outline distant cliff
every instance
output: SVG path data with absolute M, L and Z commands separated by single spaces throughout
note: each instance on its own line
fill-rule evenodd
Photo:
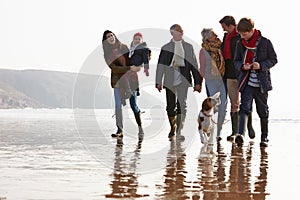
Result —
M 38 108 L 44 107 L 45 108 L 111 108 L 112 102 L 112 90 L 108 78 L 104 77 L 100 77 L 96 75 L 80 74 L 64 72 L 37 70 L 14 70 L 0 69 L 0 108 L 23 108 L 27 107 Z

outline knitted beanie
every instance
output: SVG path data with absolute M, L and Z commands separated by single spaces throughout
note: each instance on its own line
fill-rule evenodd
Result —
M 137 36 L 141 37 L 142 39 L 143 37 L 142 33 L 138 32 L 134 34 L 133 38 Z

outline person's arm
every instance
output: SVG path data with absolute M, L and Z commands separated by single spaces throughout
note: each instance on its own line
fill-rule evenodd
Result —
M 141 55 L 143 55 L 144 71 L 145 75 L 148 76 L 149 76 L 149 61 L 151 54 L 151 50 L 147 48 L 145 48 L 143 54 Z
M 272 67 L 278 62 L 277 57 L 277 55 L 272 44 L 270 40 L 266 39 L 266 40 L 265 44 L 263 44 L 262 48 L 266 48 L 266 59 L 264 59 L 261 61 L 258 60 L 257 62 L 258 62 L 262 71 L 266 71 L 270 69 Z
M 240 39 L 239 41 L 237 41 L 235 52 L 234 59 L 234 63 L 236 70 L 240 71 L 241 72 L 245 72 L 244 68 L 243 70 L 244 60 L 243 62 L 244 54 L 243 56 L 244 52 L 243 46 Z
M 158 57 L 158 62 L 157 66 L 156 71 L 155 86 L 159 91 L 160 92 L 162 88 L 162 82 L 164 74 L 164 66 L 162 61 L 165 55 L 163 54 L 165 54 L 163 48 L 160 52 L 159 59 Z
M 204 49 L 201 49 L 199 53 L 199 57 L 200 69 L 200 74 L 203 78 L 204 77 L 204 73 L 206 64 L 205 55 Z
M 194 52 L 193 46 L 191 44 L 190 48 L 190 52 L 191 50 L 190 54 L 192 57 L 190 58 L 191 60 L 190 64 L 192 65 L 191 67 L 191 71 L 193 76 L 194 82 L 194 91 L 196 91 L 200 93 L 202 89 L 202 85 L 203 77 L 200 75 L 199 70 L 198 64 L 196 56 Z
M 130 70 L 131 68 L 132 67 L 128 65 L 129 63 L 129 59 L 128 54 L 129 56 L 129 50 L 127 46 L 126 45 L 122 45 L 120 50 L 122 55 L 116 60 L 119 62 L 115 62 L 112 60 L 106 60 L 106 61 L 108 65 L 111 69 L 113 73 L 118 74 L 123 74 Z
M 149 60 L 151 52 L 151 50 L 147 48 L 146 48 L 144 49 L 143 50 L 142 56 L 143 58 L 144 68 L 150 69 L 149 68 Z
M 126 72 L 130 70 L 131 66 L 118 66 L 114 63 L 112 63 L 108 65 L 111 69 L 113 73 L 120 74 L 126 73 Z

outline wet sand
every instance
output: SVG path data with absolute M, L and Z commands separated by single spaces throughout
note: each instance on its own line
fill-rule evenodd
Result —
M 300 163 L 297 153 L 297 148 L 300 144 L 300 135 L 296 133 L 300 126 L 300 119 L 294 118 L 271 118 L 269 127 L 270 143 L 267 148 L 259 148 L 259 122 L 255 115 L 253 123 L 257 136 L 253 141 L 247 137 L 243 146 L 239 147 L 225 139 L 230 132 L 230 121 L 224 125 L 223 140 L 211 148 L 200 144 L 199 137 L 195 129 L 196 123 L 192 115 L 188 115 L 187 120 L 183 133 L 185 140 L 167 140 L 168 127 L 164 111 L 149 111 L 142 115 L 144 125 L 145 135 L 143 139 L 137 137 L 137 128 L 133 122 L 134 117 L 129 114 L 125 119 L 126 134 L 122 140 L 113 139 L 109 136 L 114 130 L 114 120 L 106 117 L 111 115 L 111 111 L 104 111 L 88 112 L 74 118 L 73 112 L 68 110 L 59 111 L 19 111 L 18 115 L 11 111 L 1 111 L 0 116 L 1 125 L 0 144 L 0 198 L 15 199 L 103 199 L 107 198 L 114 199 L 120 198 L 129 199 L 245 199 L 297 199 L 298 182 L 300 178 L 298 171 Z M 94 117 L 96 118 L 97 126 L 95 124 Z

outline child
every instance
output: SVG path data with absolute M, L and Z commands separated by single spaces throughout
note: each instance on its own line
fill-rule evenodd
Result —
M 151 51 L 147 46 L 146 42 L 143 41 L 143 37 L 141 33 L 139 32 L 138 32 L 134 34 L 132 43 L 131 43 L 129 55 L 130 61 L 130 65 L 140 66 L 140 65 L 144 64 L 144 72 L 146 76 L 149 76 L 149 62 L 151 55 Z
M 133 41 L 131 43 L 129 52 L 130 66 L 134 65 L 135 66 L 139 66 L 144 65 L 144 72 L 146 76 L 149 76 L 149 61 L 151 57 L 151 51 L 147 46 L 146 42 L 143 41 L 143 37 L 141 33 L 137 32 L 138 33 L 135 33 L 133 37 Z M 122 83 L 125 94 L 125 99 L 126 99 L 130 98 L 133 94 L 132 88 L 130 87 L 130 83 L 132 79 L 136 79 L 136 76 L 133 77 L 131 72 L 129 70 L 122 78 Z M 136 88 L 137 92 L 138 97 L 139 95 L 139 88 Z

